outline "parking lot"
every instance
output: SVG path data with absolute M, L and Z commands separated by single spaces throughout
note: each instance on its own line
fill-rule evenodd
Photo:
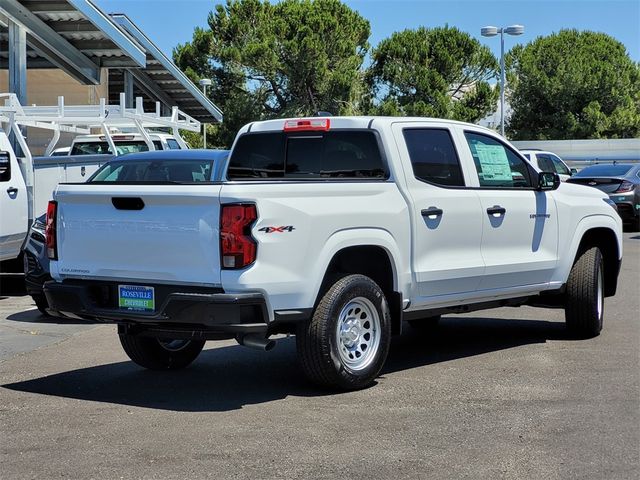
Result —
M 606 300 L 605 327 L 601 337 L 584 341 L 573 341 L 565 334 L 562 311 L 528 308 L 506 308 L 444 318 L 438 334 L 426 337 L 409 329 L 393 342 L 387 365 L 376 385 L 363 391 L 337 394 L 312 388 L 304 379 L 296 364 L 294 339 L 281 339 L 276 349 L 267 353 L 250 350 L 230 342 L 211 342 L 193 366 L 181 372 L 147 372 L 128 361 L 120 346 L 113 326 L 93 326 L 42 317 L 21 290 L 19 276 L 3 275 L 0 302 L 0 458 L 2 478 L 438 478 L 638 478 L 640 435 L 640 234 L 624 233 L 625 257 L 617 296 Z

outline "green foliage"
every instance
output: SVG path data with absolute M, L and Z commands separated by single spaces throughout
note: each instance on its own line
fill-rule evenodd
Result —
M 488 84 L 488 80 L 496 76 L 498 69 L 498 62 L 489 49 L 468 34 L 456 28 L 447 26 L 432 29 L 422 28 L 394 33 L 391 37 L 382 41 L 374 50 L 372 55 L 373 63 L 368 72 L 368 80 L 377 101 L 372 102 L 371 113 L 385 115 L 402 115 L 450 118 L 474 122 L 494 111 L 499 92 Z
M 362 69 L 362 64 L 369 47 L 367 40 L 370 34 L 369 22 L 338 0 L 284 0 L 276 4 L 259 0 L 227 0 L 226 5 L 218 5 L 208 18 L 210 30 L 195 29 L 193 42 L 177 47 L 174 52 L 175 63 L 194 80 L 205 77 L 213 79 L 214 84 L 210 89 L 211 98 L 224 112 L 224 123 L 214 127 L 211 139 L 213 145 L 230 146 L 238 129 L 250 121 L 279 117 L 311 115 L 318 111 L 328 111 L 334 114 L 358 114 L 361 107 L 360 102 L 365 92 Z
M 214 103 L 224 112 L 224 123 L 207 126 L 207 147 L 212 148 L 229 148 L 232 143 L 239 128 L 245 124 L 260 118 L 262 111 L 254 93 L 247 89 L 245 77 L 231 66 L 214 63 L 214 58 L 212 54 L 212 31 L 196 28 L 192 42 L 182 45 L 178 45 L 174 50 L 173 55 L 175 63 L 197 84 L 200 78 L 211 78 L 213 83 L 208 89 L 208 95 Z M 203 135 L 190 133 L 184 137 L 193 148 L 203 147 Z
M 308 115 L 323 109 L 336 114 L 352 109 L 358 98 L 361 65 L 368 48 L 367 40 L 370 34 L 369 22 L 338 0 L 284 0 L 276 4 L 257 0 L 228 0 L 226 6 L 218 5 L 209 18 L 213 39 L 212 52 L 216 60 L 232 67 L 243 74 L 247 80 L 259 90 L 265 113 L 275 116 L 287 116 Z
M 508 56 L 512 79 L 510 101 L 513 112 L 508 124 L 508 131 L 514 139 L 627 138 L 640 136 L 640 66 L 631 60 L 624 46 L 619 42 L 606 34 L 587 31 L 563 30 L 547 37 L 540 37 L 524 47 L 519 47 Z

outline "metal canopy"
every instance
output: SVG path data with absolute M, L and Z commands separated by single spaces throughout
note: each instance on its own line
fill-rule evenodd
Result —
M 15 22 L 27 31 L 27 67 L 32 68 L 46 68 L 59 67 L 83 84 L 100 84 L 100 67 L 144 67 L 146 63 L 145 53 L 140 46 L 130 39 L 115 23 L 89 0 L 0 0 L 0 68 L 7 68 L 9 51 L 7 31 L 9 21 Z
M 112 19 L 119 25 L 137 42 L 146 50 L 146 66 L 145 70 L 133 69 L 128 69 L 136 80 L 136 85 L 139 89 L 166 104 L 171 105 L 176 105 L 203 123 L 222 122 L 223 114 L 163 52 L 124 14 L 111 14 Z M 113 77 L 113 86 L 119 85 L 120 77 Z M 115 88 L 109 91 L 123 91 Z

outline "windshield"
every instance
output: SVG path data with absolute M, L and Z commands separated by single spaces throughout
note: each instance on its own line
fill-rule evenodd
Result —
M 612 177 L 618 177 L 625 176 L 633 167 L 633 165 L 623 165 L 605 164 L 600 165 L 595 165 L 587 167 L 578 172 L 574 177 L 591 177 L 595 176 Z
M 114 160 L 102 166 L 86 183 L 94 183 L 116 182 L 125 183 L 180 183 L 203 182 L 211 181 L 213 166 L 213 161 L 201 160 L 138 160 L 134 161 L 120 160 Z
M 103 142 L 79 142 L 74 144 L 70 155 L 83 155 L 106 154 L 111 154 L 108 143 L 105 141 Z M 141 141 L 117 141 L 115 142 L 118 155 L 148 151 L 149 149 L 144 141 L 140 140 Z M 152 141 L 156 150 L 162 150 L 162 144 L 158 141 Z

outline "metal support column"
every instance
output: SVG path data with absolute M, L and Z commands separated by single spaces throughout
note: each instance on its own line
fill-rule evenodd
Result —
M 22 105 L 27 105 L 27 70 L 26 39 L 26 30 L 21 26 L 8 18 L 8 47 L 9 52 L 8 73 L 9 92 L 15 94 Z M 10 140 L 12 147 L 17 154 L 21 154 L 20 144 L 12 133 Z
M 134 78 L 132 74 L 129 70 L 124 70 L 123 73 L 125 100 L 125 104 L 127 108 L 134 108 Z

